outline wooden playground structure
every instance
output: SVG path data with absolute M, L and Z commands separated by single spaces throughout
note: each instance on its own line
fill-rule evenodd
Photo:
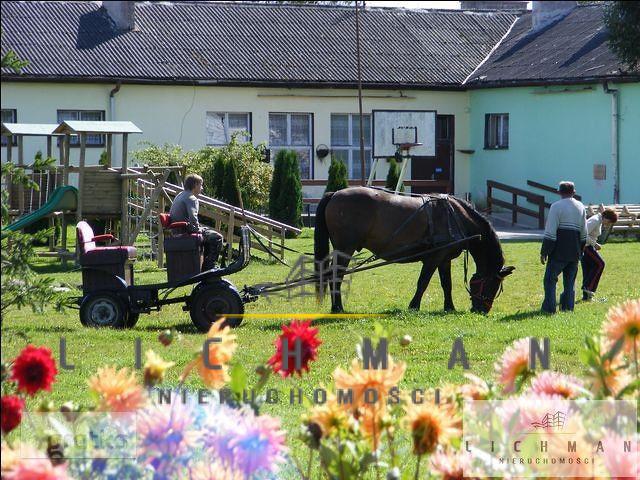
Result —
M 13 149 L 17 144 L 17 165 L 25 170 L 40 189 L 28 189 L 12 183 L 10 178 L 3 180 L 9 193 L 10 217 L 17 220 L 4 228 L 22 229 L 21 218 L 26 226 L 33 220 L 48 219 L 51 226 L 58 225 L 61 229 L 59 243 L 52 235 L 48 252 L 41 252 L 46 256 L 58 256 L 65 262 L 70 258 L 76 258 L 76 251 L 68 248 L 67 225 L 82 220 L 104 222 L 107 230 L 117 233 L 123 245 L 132 245 L 138 240 L 138 250 L 144 252 L 141 256 L 157 260 L 159 266 L 163 267 L 163 230 L 158 220 L 158 215 L 168 210 L 175 196 L 182 191 L 182 187 L 168 181 L 172 176 L 179 185 L 185 173 L 183 166 L 140 167 L 130 166 L 127 153 L 129 135 L 143 133 L 133 122 L 119 121 L 66 121 L 59 124 L 2 124 L 2 135 L 7 137 L 7 162 L 14 162 Z M 284 259 L 284 242 L 288 233 L 300 234 L 300 229 L 200 194 L 200 217 L 224 235 L 230 245 L 239 239 L 238 227 L 246 223 L 268 239 L 267 247 Z M 59 163 L 37 172 L 24 158 L 24 139 L 28 136 L 44 137 L 46 141 L 46 158 L 53 156 L 53 139 L 57 140 Z M 100 165 L 87 165 L 87 138 L 90 134 L 103 136 L 105 146 Z M 77 201 L 72 205 L 67 201 L 63 210 L 51 203 L 62 188 L 73 189 L 70 184 L 77 184 Z M 116 136 L 120 136 L 122 144 L 120 159 L 115 159 L 113 144 Z M 72 147 L 77 147 L 77 165 L 71 161 Z

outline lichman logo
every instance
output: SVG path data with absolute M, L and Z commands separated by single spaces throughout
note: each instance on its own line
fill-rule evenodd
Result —
M 465 477 L 484 478 L 488 477 L 529 478 L 553 477 L 558 478 L 637 478 L 639 443 L 639 436 L 636 430 L 638 412 L 636 402 L 623 400 L 592 400 L 588 399 L 568 400 L 556 397 L 525 396 L 502 400 L 476 401 L 465 402 L 463 413 L 463 464 Z
M 563 412 L 559 411 L 554 412 L 556 413 L 546 413 L 544 417 L 540 421 L 536 422 L 531 422 L 531 427 L 536 430 L 538 429 L 542 429 L 546 431 L 554 430 L 558 431 L 562 431 L 564 427 L 567 415 Z

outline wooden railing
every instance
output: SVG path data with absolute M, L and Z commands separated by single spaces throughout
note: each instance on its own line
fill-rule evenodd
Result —
M 537 182 L 531 180 L 527 180 L 527 185 L 547 192 L 557 194 L 555 195 L 560 195 L 557 189 L 547 185 Z M 582 197 L 576 193 L 573 197 L 577 200 L 582 201 Z M 545 201 L 545 207 L 550 209 L 551 204 Z
M 517 223 L 517 217 L 518 213 L 538 219 L 538 229 L 544 229 L 545 213 L 545 200 L 543 196 L 515 187 L 510 186 L 496 181 L 487 180 L 487 209 L 490 214 L 494 205 L 510 210 L 512 213 L 512 223 Z M 511 202 L 504 201 L 493 196 L 493 190 L 500 190 L 511 194 Z M 538 205 L 537 211 L 518 205 L 518 197 L 524 197 L 528 202 Z

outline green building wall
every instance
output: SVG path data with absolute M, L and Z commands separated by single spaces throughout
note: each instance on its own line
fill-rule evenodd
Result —
M 470 95 L 471 149 L 475 150 L 470 160 L 470 190 L 475 201 L 481 206 L 486 199 L 486 180 L 493 180 L 540 193 L 544 193 L 527 186 L 527 179 L 555 187 L 560 180 L 573 180 L 585 203 L 614 203 L 614 172 L 611 136 L 612 124 L 611 95 L 606 93 L 601 84 L 549 87 L 521 87 L 471 90 Z M 640 203 L 640 83 L 609 84 L 619 90 L 619 149 L 620 203 Z M 509 113 L 509 148 L 500 150 L 489 150 L 484 148 L 485 117 L 486 113 Z M 606 164 L 606 180 L 594 180 L 594 164 Z M 558 196 L 548 193 L 546 197 L 548 201 L 556 200 Z M 532 207 L 521 198 L 518 202 L 527 207 Z M 505 200 L 510 200 L 510 195 L 502 195 Z

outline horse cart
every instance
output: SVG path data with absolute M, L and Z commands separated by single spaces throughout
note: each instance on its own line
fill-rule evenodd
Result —
M 212 323 L 225 314 L 225 324 L 234 327 L 241 323 L 245 304 L 257 298 L 248 293 L 240 291 L 225 277 L 238 272 L 248 265 L 250 258 L 250 241 L 248 227 L 241 227 L 241 239 L 237 255 L 228 265 L 201 272 L 202 256 L 202 240 L 198 234 L 185 232 L 186 222 L 170 222 L 168 215 L 164 214 L 160 216 L 161 224 L 176 234 L 165 239 L 168 281 L 162 283 L 135 285 L 133 265 L 137 254 L 134 246 L 98 246 L 99 243 L 116 241 L 111 234 L 95 236 L 89 224 L 83 221 L 78 223 L 77 229 L 83 284 L 83 295 L 75 300 L 79 306 L 81 324 L 86 326 L 99 327 L 130 328 L 135 325 L 141 313 L 149 313 L 153 310 L 159 311 L 163 305 L 184 303 L 183 309 L 190 312 L 191 320 L 200 331 L 206 332 Z M 186 287 L 194 286 L 190 291 L 185 292 Z

